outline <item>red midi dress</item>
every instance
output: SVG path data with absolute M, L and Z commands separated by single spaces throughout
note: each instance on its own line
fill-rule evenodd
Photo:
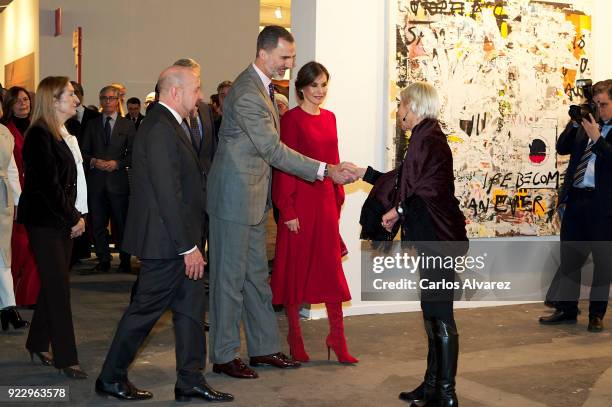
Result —
M 339 218 L 341 206 L 344 201 L 344 189 L 327 178 L 322 181 L 309 182 L 278 170 L 274 170 L 272 193 L 273 200 L 280 213 L 277 229 L 276 250 L 271 281 L 274 304 L 291 304 L 335 302 L 349 301 L 351 297 L 341 263 L 341 239 L 339 231 Z M 320 115 L 312 115 L 297 107 L 286 112 L 281 119 L 281 139 L 286 145 L 307 156 L 325 163 L 339 164 L 338 142 L 335 115 L 328 110 L 320 109 Z M 300 228 L 298 233 L 290 232 L 284 222 L 298 218 Z

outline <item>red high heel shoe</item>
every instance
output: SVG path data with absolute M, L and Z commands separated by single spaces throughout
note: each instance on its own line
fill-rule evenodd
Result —
M 344 333 L 342 307 L 341 303 L 326 303 L 326 305 L 330 327 L 330 333 L 326 339 L 326 344 L 328 348 L 328 360 L 330 360 L 331 354 L 331 350 L 333 349 L 339 362 L 342 363 L 351 364 L 358 363 L 359 360 L 351 355 L 348 350 Z
M 289 331 L 287 339 L 290 349 L 290 354 L 294 360 L 302 362 L 307 362 L 310 360 L 309 356 L 305 350 L 299 320 L 299 305 L 285 305 L 285 309 L 288 321 Z

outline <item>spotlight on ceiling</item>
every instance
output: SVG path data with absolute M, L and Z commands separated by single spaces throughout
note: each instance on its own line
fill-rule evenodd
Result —
M 280 20 L 283 16 L 282 17 L 282 12 L 281 7 L 276 7 L 275 11 L 274 13 L 276 18 Z

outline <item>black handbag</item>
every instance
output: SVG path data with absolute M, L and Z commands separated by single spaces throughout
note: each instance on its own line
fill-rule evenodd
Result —
M 392 241 L 395 237 L 400 227 L 400 221 L 396 222 L 391 232 L 387 231 L 382 225 L 382 216 L 394 207 L 398 206 L 399 200 L 399 184 L 401 176 L 401 165 L 400 167 L 383 174 L 379 176 L 363 205 L 360 216 L 360 223 L 362 227 L 360 235 L 360 239 L 374 241 Z

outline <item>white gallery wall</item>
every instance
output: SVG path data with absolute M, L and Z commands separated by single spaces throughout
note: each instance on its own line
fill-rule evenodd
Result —
M 38 83 L 39 49 L 39 26 L 38 22 L 39 14 L 39 0 L 15 0 L 0 15 L 0 83 L 5 84 L 4 71 L 5 65 L 32 53 L 35 53 L 35 82 Z
M 83 27 L 83 55 L 82 70 L 86 104 L 97 103 L 98 92 L 103 86 L 112 82 L 122 82 L 128 89 L 127 95 L 139 97 L 143 101 L 146 94 L 154 89 L 154 85 L 161 70 L 179 58 L 192 57 L 202 65 L 202 89 L 207 101 L 210 94 L 216 93 L 216 84 L 227 79 L 231 80 L 254 59 L 259 20 L 259 0 L 182 0 L 170 2 L 163 0 L 130 1 L 120 0 L 91 1 L 73 0 L 45 0 L 40 2 L 40 78 L 50 75 L 66 75 L 74 78 L 76 73 L 72 48 L 72 31 L 78 26 Z M 57 7 L 62 9 L 63 32 L 61 36 L 54 37 L 54 11 Z
M 328 98 L 325 107 L 335 113 L 337 120 L 340 158 L 364 166 L 370 165 L 379 170 L 387 170 L 385 160 L 387 121 L 388 112 L 383 109 L 388 99 L 387 49 L 389 18 L 388 8 L 393 0 L 292 0 L 292 29 L 297 45 L 297 59 L 294 77 L 300 67 L 310 60 L 316 60 L 326 66 L 331 76 Z M 343 264 L 353 299 L 345 308 L 345 314 L 352 315 L 420 310 L 419 304 L 414 302 L 366 302 L 360 300 L 361 280 L 360 245 L 359 237 L 360 227 L 358 222 L 361 207 L 370 189 L 366 183 L 359 182 L 345 188 L 347 193 L 340 224 L 341 234 L 350 252 Z M 607 0 L 593 0 L 594 80 L 612 78 L 612 56 L 609 51 L 609 40 L 612 36 L 612 25 L 607 21 L 612 14 L 612 2 Z M 322 306 L 313 306 L 308 313 L 310 317 L 316 318 L 326 315 Z M 489 302 L 461 302 L 456 307 L 472 307 L 498 304 Z M 291 104 L 295 106 L 295 95 L 291 94 Z

